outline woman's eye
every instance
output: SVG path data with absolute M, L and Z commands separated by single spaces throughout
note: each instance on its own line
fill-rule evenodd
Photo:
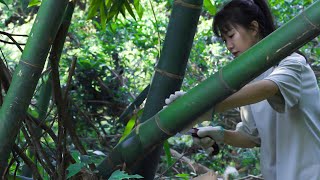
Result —
M 229 38 L 232 38 L 234 35 L 235 34 L 231 34 L 230 33 Z

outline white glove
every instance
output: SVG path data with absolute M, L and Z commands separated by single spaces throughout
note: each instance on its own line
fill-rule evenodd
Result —
M 211 120 L 212 114 L 212 113 L 213 112 L 209 111 L 200 116 L 194 121 L 181 131 L 182 134 L 183 132 L 183 134 L 187 132 L 195 125 L 207 120 Z M 180 91 L 176 91 L 175 93 L 170 95 L 169 98 L 165 99 L 165 104 L 167 105 L 163 106 L 163 109 L 167 108 L 166 107 L 177 99 L 184 95 L 187 92 L 185 92 L 181 90 Z
M 181 91 L 176 91 L 175 93 L 170 95 L 168 99 L 167 97 L 165 100 L 165 104 L 167 105 L 163 106 L 163 110 L 165 108 L 170 104 L 180 97 L 184 95 L 185 93 L 184 91 L 180 90 Z
M 223 142 L 224 140 L 224 129 L 220 126 L 211 127 L 213 126 L 208 126 L 206 127 L 200 127 L 196 129 L 198 129 L 197 134 L 200 138 L 194 137 L 193 135 L 193 144 L 197 146 L 199 146 L 206 150 L 207 153 L 210 154 L 214 151 L 213 147 L 212 147 L 215 142 Z

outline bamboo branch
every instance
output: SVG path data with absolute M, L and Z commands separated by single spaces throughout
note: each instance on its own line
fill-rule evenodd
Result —
M 33 177 L 38 180 L 41 180 L 42 178 L 38 171 L 37 167 L 23 152 L 19 147 L 18 145 L 14 144 L 13 149 L 23 160 L 29 167 L 32 171 Z
M 211 171 L 210 169 L 202 165 L 195 162 L 196 161 L 191 160 L 185 156 L 184 156 L 175 150 L 174 149 L 170 149 L 171 154 L 176 158 L 179 158 L 180 159 L 188 165 L 189 169 L 193 170 L 196 174 L 203 174 L 208 172 Z

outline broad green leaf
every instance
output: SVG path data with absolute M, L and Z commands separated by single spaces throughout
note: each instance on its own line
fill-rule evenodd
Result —
M 7 4 L 6 4 L 4 0 L 0 0 L 0 3 L 4 4 L 9 10 L 9 8 Z
M 125 0 L 124 4 L 130 15 L 136 20 L 135 16 L 131 7 L 127 0 Z
M 85 164 L 83 163 L 75 163 L 77 164 L 72 164 L 67 168 L 68 172 L 67 178 L 69 178 L 73 176 L 79 172 L 80 172 L 83 167 L 85 167 Z
M 39 6 L 41 4 L 41 0 L 31 0 L 28 5 L 28 9 L 30 7 L 36 6 Z
M 164 142 L 163 146 L 167 160 L 169 166 L 171 166 L 173 162 L 172 161 L 172 156 L 170 150 L 170 146 L 167 140 L 165 141 Z
M 207 11 L 208 9 L 208 12 L 212 15 L 214 15 L 215 14 L 217 10 L 215 6 L 211 3 L 211 0 L 204 0 L 204 7 Z
M 128 175 L 126 172 L 118 170 L 114 172 L 113 172 L 111 176 L 110 176 L 108 180 L 119 180 L 128 179 L 137 178 L 139 179 L 144 178 L 142 176 L 138 175 Z

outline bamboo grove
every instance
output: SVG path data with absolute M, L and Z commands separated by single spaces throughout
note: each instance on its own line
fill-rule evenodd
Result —
M 320 1 L 315 2 L 300 14 L 234 60 L 204 81 L 166 108 L 162 110 L 165 98 L 181 87 L 203 3 L 201 0 L 175 0 L 167 30 L 159 61 L 155 67 L 153 79 L 147 89 L 148 93 L 144 110 L 141 121 L 127 137 L 114 147 L 101 164 L 97 166 L 90 164 L 90 169 L 99 176 L 108 177 L 117 169 L 124 169 L 130 173 L 137 173 L 148 179 L 153 179 L 160 157 L 162 143 L 166 140 L 192 123 L 193 119 L 236 91 L 252 79 L 320 34 Z M 86 150 L 79 139 L 71 121 L 67 113 L 68 105 L 67 101 L 68 87 L 62 90 L 59 78 L 59 61 L 74 9 L 74 2 L 65 0 L 44 0 L 41 5 L 27 42 L 18 65 L 12 77 L 8 71 L 0 71 L 1 82 L 5 82 L 6 95 L 0 110 L 0 172 L 2 179 L 7 171 L 8 161 L 11 151 L 15 152 L 27 163 L 26 172 L 32 173 L 33 179 L 42 179 L 32 158 L 26 156 L 20 148 L 15 144 L 15 140 L 20 130 L 28 137 L 27 129 L 33 129 L 37 126 L 46 131 L 57 145 L 55 157 L 56 161 L 54 165 L 44 152 L 37 152 L 40 157 L 38 161 L 54 179 L 66 179 L 66 167 L 76 162 L 68 150 L 64 137 L 68 134 L 76 149 L 83 155 L 87 154 Z M 42 110 L 37 120 L 26 113 L 48 56 L 51 73 L 41 89 L 41 94 L 38 98 L 38 104 Z M 51 129 L 40 121 L 45 116 L 52 93 L 54 95 L 58 113 L 58 135 Z M 36 146 L 41 146 L 39 138 L 42 130 L 29 130 L 32 142 Z M 74 58 L 68 80 L 70 82 L 76 63 Z M 33 125 L 26 123 L 28 127 L 22 127 L 22 123 L 26 118 Z M 100 17 L 105 20 L 114 16 L 116 14 L 112 13 L 111 17 Z M 1 70 L 5 69 L 4 64 L 0 61 Z M 108 11 L 114 6 L 110 6 Z

